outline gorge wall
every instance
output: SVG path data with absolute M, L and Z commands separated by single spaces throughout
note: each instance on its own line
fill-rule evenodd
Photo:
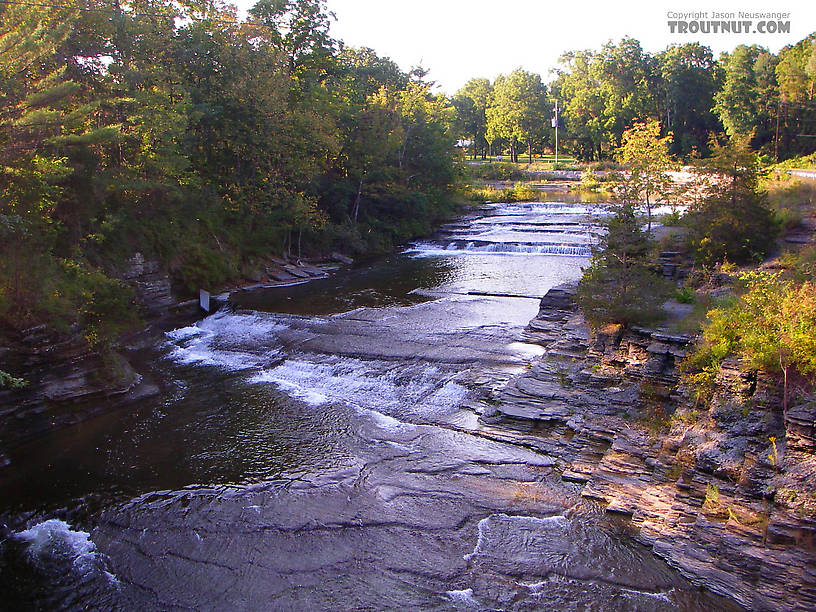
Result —
M 553 288 L 542 301 L 540 311 L 527 330 L 528 340 L 545 346 L 546 354 L 481 405 L 487 435 L 531 447 L 554 458 L 562 479 L 579 487 L 582 497 L 599 501 L 609 512 L 628 517 L 634 536 L 694 581 L 753 610 L 811 610 L 816 608 L 816 555 L 813 548 L 816 529 L 816 487 L 813 476 L 816 466 L 814 426 L 816 403 L 801 396 L 783 419 L 780 387 L 771 377 L 746 370 L 737 361 L 727 361 L 717 379 L 716 390 L 709 403 L 697 402 L 679 379 L 678 364 L 690 349 L 693 338 L 646 329 L 610 326 L 591 335 L 572 298 L 574 286 Z

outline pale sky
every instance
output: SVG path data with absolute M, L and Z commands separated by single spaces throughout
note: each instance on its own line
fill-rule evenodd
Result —
M 428 78 L 437 82 L 443 92 L 452 94 L 471 77 L 494 78 L 520 67 L 539 74 L 548 81 L 560 55 L 567 50 L 597 49 L 610 39 L 616 42 L 627 35 L 637 39 L 648 52 L 660 51 L 670 44 L 697 41 L 712 48 L 715 56 L 740 44 L 761 44 L 775 53 L 784 46 L 798 41 L 816 30 L 816 2 L 804 0 L 744 0 L 674 1 L 576 0 L 568 3 L 536 0 L 326 0 L 337 18 L 331 33 L 349 46 L 370 46 L 380 55 L 389 57 L 406 70 L 420 63 L 431 72 Z M 708 19 L 716 18 L 712 12 L 789 12 L 790 33 L 752 33 L 682 34 L 670 32 L 667 12 L 690 13 L 695 11 L 708 12 Z M 239 7 L 248 8 L 255 0 L 238 0 Z M 754 28 L 760 19 L 753 19 Z

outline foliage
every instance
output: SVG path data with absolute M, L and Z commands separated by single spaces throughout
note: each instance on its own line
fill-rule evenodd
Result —
M 710 49 L 697 43 L 688 43 L 681 45 L 673 45 L 655 56 L 661 84 L 660 105 L 664 107 L 662 115 L 665 130 L 674 134 L 669 149 L 673 155 L 690 156 L 695 152 L 708 153 L 708 139 L 710 134 L 720 129 L 719 121 L 712 111 L 714 104 L 714 96 L 720 86 L 720 72 Z
M 785 382 L 785 406 L 787 402 L 789 375 L 794 372 L 811 379 L 816 376 L 816 285 L 809 281 L 800 284 L 782 278 L 780 273 L 749 272 L 741 276 L 747 290 L 740 298 L 727 305 L 710 311 L 701 344 L 683 366 L 689 373 L 690 381 L 700 387 L 711 386 L 724 359 L 731 355 L 739 357 L 752 367 L 782 374 Z
M 512 163 L 518 161 L 518 147 L 523 144 L 527 146 L 528 160 L 532 164 L 532 147 L 548 137 L 549 130 L 544 131 L 542 118 L 549 114 L 549 107 L 544 86 L 539 75 L 518 69 L 506 76 L 498 76 L 494 84 L 490 104 L 486 110 L 487 125 L 486 130 L 486 139 L 490 144 L 500 139 L 508 144 Z
M 704 266 L 710 267 L 727 260 L 737 263 L 759 260 L 767 253 L 777 233 L 777 228 L 772 212 L 767 203 L 767 194 L 758 187 L 759 173 L 756 155 L 748 149 L 747 140 L 722 146 L 714 145 L 712 157 L 699 163 L 698 170 L 702 173 L 706 195 L 691 207 L 685 217 L 689 231 L 690 247 L 697 261 Z
M 651 231 L 651 216 L 652 205 L 651 196 L 667 196 L 673 184 L 667 171 L 673 167 L 674 161 L 668 152 L 673 139 L 671 133 L 664 137 L 660 137 L 661 128 L 659 122 L 653 121 L 637 123 L 623 133 L 621 146 L 616 150 L 616 160 L 629 168 L 629 175 L 623 183 L 623 188 L 630 198 L 643 198 L 646 207 L 648 220 L 647 231 Z
M 479 152 L 484 160 L 488 152 L 488 142 L 485 137 L 487 133 L 487 110 L 491 102 L 493 87 L 488 79 L 475 78 L 468 81 L 452 98 L 452 104 L 456 110 L 457 120 L 456 127 L 461 137 L 468 139 L 472 142 L 471 148 L 474 159 Z
M 50 12 L 26 3 L 0 6 L 0 204 L 0 323 L 15 328 L 46 321 L 64 332 L 77 325 L 92 344 L 104 343 L 129 325 L 133 293 L 115 278 L 135 250 L 162 262 L 182 291 L 217 285 L 237 277 L 247 261 L 273 254 L 294 254 L 341 249 L 369 255 L 427 230 L 455 209 L 455 112 L 447 99 L 433 92 L 421 69 L 407 73 L 369 49 L 344 48 L 328 34 L 332 17 L 323 0 L 260 0 L 242 22 L 230 5 L 144 0 L 135 11 L 93 0 L 89 11 L 65 4 Z
M 0 389 L 5 389 L 18 390 L 27 386 L 27 382 L 24 378 L 15 377 L 8 373 L 0 369 Z
M 617 45 L 608 42 L 599 52 L 586 51 L 566 53 L 561 59 L 562 68 L 553 86 L 553 95 L 563 101 L 567 135 L 575 141 L 577 154 L 583 159 L 599 159 L 618 146 L 624 130 L 633 124 L 636 119 L 658 118 L 658 102 L 653 94 L 659 80 L 654 70 L 650 56 L 644 52 L 639 42 L 631 38 L 625 38 Z
M 529 174 L 523 170 L 516 164 L 508 162 L 490 162 L 469 166 L 468 169 L 471 178 L 489 181 L 509 181 L 526 180 L 530 178 Z
M 761 147 L 771 141 L 775 124 L 777 93 L 776 66 L 778 59 L 762 47 L 755 45 L 750 46 L 740 45 L 731 53 L 724 55 L 721 61 L 724 72 L 724 80 L 722 88 L 715 96 L 714 112 L 718 115 L 729 137 L 733 139 L 751 139 L 754 146 Z
M 607 233 L 592 258 L 590 266 L 585 270 L 577 294 L 577 300 L 590 324 L 596 328 L 608 323 L 617 323 L 625 325 L 650 323 L 662 317 L 662 304 L 669 296 L 668 286 L 655 272 L 650 264 L 648 240 L 642 229 L 631 204 L 621 204 L 607 223 Z
M 691 288 L 687 287 L 682 287 L 676 290 L 675 289 L 674 297 L 676 301 L 682 304 L 693 304 L 695 301 L 695 292 Z

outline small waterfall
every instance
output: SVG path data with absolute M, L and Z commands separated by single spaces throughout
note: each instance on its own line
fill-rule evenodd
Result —
M 416 257 L 475 253 L 484 254 L 503 254 L 550 255 L 584 257 L 589 257 L 592 253 L 592 248 L 588 245 L 556 243 L 524 243 L 473 241 L 454 240 L 454 241 L 436 243 L 430 242 L 416 242 L 405 252 Z

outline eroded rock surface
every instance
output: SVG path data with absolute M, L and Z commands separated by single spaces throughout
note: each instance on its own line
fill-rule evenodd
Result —
M 727 362 L 720 373 L 710 407 L 695 401 L 679 382 L 677 364 L 688 351 L 692 338 L 644 329 L 603 328 L 592 337 L 572 300 L 572 286 L 555 287 L 542 301 L 539 315 L 531 322 L 526 335 L 546 348 L 545 356 L 481 406 L 487 435 L 531 447 L 554 458 L 562 479 L 582 484 L 581 496 L 601 502 L 608 512 L 629 517 L 639 539 L 692 579 L 752 610 L 811 610 L 816 608 L 816 556 L 813 548 L 816 523 L 811 502 L 814 497 L 814 402 L 792 407 L 783 424 L 780 389 L 773 380 L 742 368 L 737 361 Z

